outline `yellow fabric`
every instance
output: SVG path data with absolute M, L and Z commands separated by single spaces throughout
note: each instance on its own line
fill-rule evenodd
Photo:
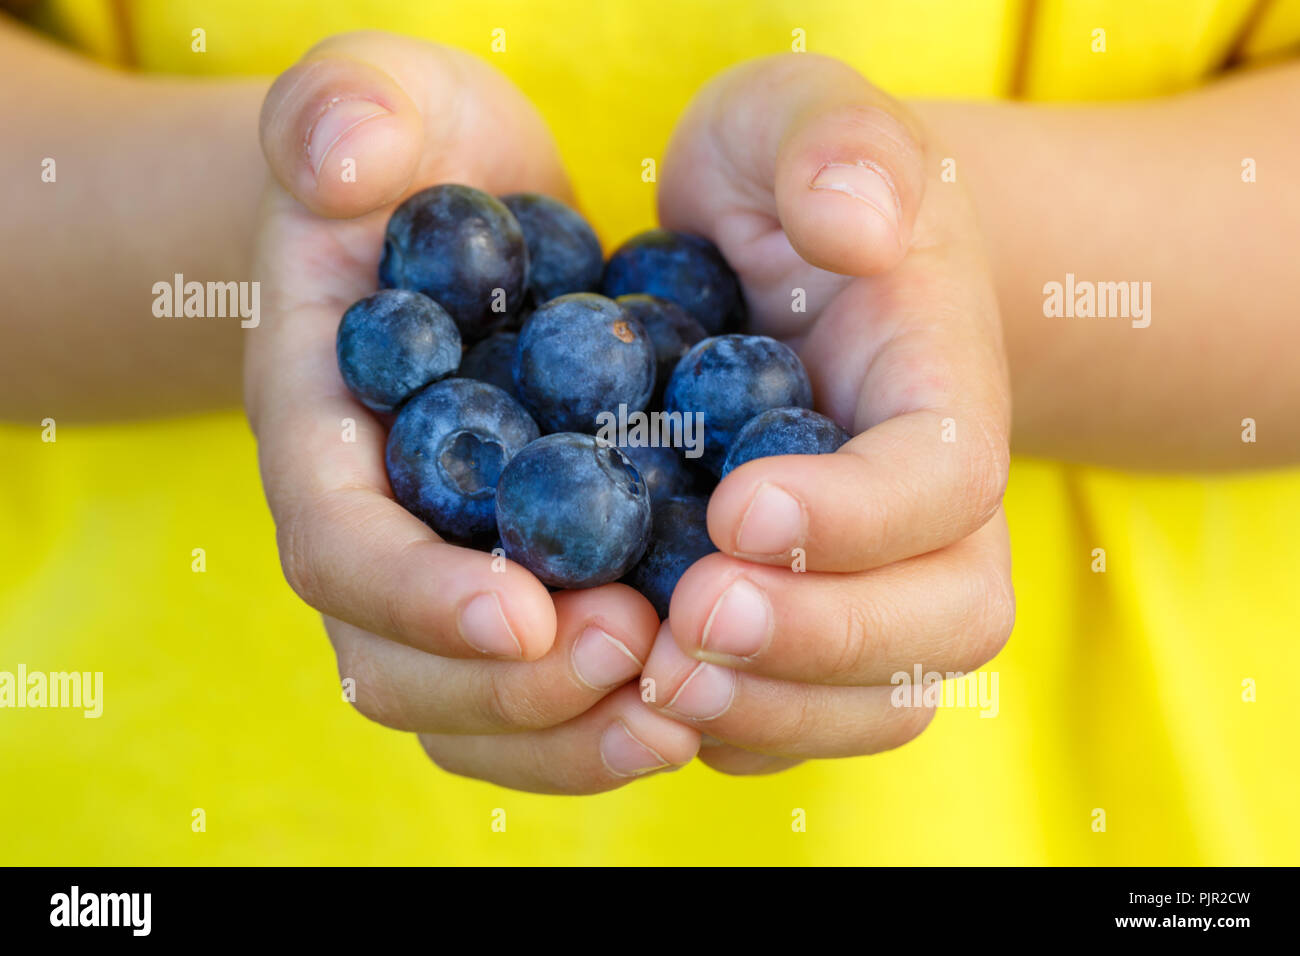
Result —
M 765 779 L 727 778 L 698 765 L 595 798 L 536 797 L 452 777 L 430 765 L 412 738 L 369 724 L 341 701 L 333 660 L 316 618 L 282 583 L 247 426 L 234 414 L 130 426 L 58 429 L 56 443 L 42 443 L 38 423 L 1 429 L 0 670 L 103 670 L 105 707 L 98 721 L 60 710 L 0 710 L 0 863 L 979 863 L 1172 864 L 1295 863 L 1300 855 L 1300 774 L 1293 741 L 1300 715 L 1291 675 L 1300 669 L 1296 543 L 1300 538 L 1300 473 L 1162 479 L 1017 460 L 1007 498 L 1021 615 L 1012 643 L 987 669 L 999 675 L 999 714 L 983 720 L 975 708 L 944 710 L 917 742 L 883 756 L 811 764 Z M 1009 89 L 1025 13 L 1022 3 L 987 0 L 840 2 L 745 0 L 586 4 L 562 1 L 434 3 L 139 0 L 134 6 L 131 43 L 143 69 L 211 74 L 277 72 L 320 36 L 364 26 L 429 35 L 483 54 L 516 79 L 554 126 L 584 205 L 608 244 L 652 223 L 653 194 L 639 179 L 641 158 L 660 156 L 675 117 L 698 85 L 729 62 L 789 48 L 793 29 L 805 30 L 808 49 L 842 56 L 900 95 L 999 96 Z M 1190 85 L 1223 58 L 1251 5 L 1235 0 L 1039 4 L 1025 89 L 1033 96 L 1093 98 L 1158 94 Z M 1273 51 L 1300 39 L 1299 3 L 1280 0 L 1268 19 Z M 59 23 L 108 24 L 101 2 L 62 0 L 52 12 Z M 1107 52 L 1088 51 L 1093 26 L 1107 28 Z M 506 29 L 507 52 L 488 53 L 494 27 Z M 194 27 L 207 30 L 207 54 L 189 51 Z M 205 548 L 207 572 L 192 571 L 193 548 Z M 807 833 L 791 830 L 795 809 L 807 811 Z M 492 832 L 494 809 L 506 810 L 507 832 Z M 191 830 L 194 809 L 205 810 L 206 833 Z M 1105 573 L 1093 572 L 1096 548 L 1105 549 Z M 1254 681 L 1255 702 L 1243 701 L 1243 681 Z
M 1110 99 L 1170 93 L 1187 87 L 1224 62 L 1240 29 L 1258 0 L 1144 0 L 1134 3 L 1088 3 L 1066 0 L 1039 0 L 1033 22 L 1025 91 L 1031 98 L 1059 100 Z
M 1300 4 L 1294 0 L 1266 4 L 1246 41 L 1243 51 L 1248 57 L 1262 57 L 1280 54 L 1288 50 L 1294 55 L 1300 42 Z
M 122 46 L 123 32 L 116 23 L 113 4 L 104 0 L 57 0 L 36 4 L 28 12 L 28 21 L 34 28 L 59 38 L 90 58 L 112 64 L 122 64 L 127 58 L 127 50 Z

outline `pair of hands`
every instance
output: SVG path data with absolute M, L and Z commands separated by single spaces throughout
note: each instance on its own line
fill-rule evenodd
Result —
M 286 577 L 299 596 L 323 613 L 343 678 L 355 679 L 357 708 L 381 724 L 418 734 L 431 759 L 449 771 L 531 791 L 591 794 L 700 758 L 725 773 L 770 773 L 808 758 L 868 754 L 899 745 L 925 729 L 931 709 L 891 706 L 890 675 L 900 671 L 968 672 L 995 656 L 1010 632 L 1014 613 L 1007 532 L 1000 504 L 1007 476 L 1010 401 L 997 304 L 971 207 L 957 184 L 939 181 L 940 159 L 908 112 L 840 62 L 805 54 L 753 61 L 724 73 L 702 90 L 683 116 L 662 166 L 658 205 L 663 226 L 712 237 L 742 279 L 754 331 L 782 338 L 798 350 L 811 375 L 818 406 L 857 436 L 833 456 L 758 460 L 728 475 L 711 497 L 707 526 L 720 551 L 696 563 L 680 581 L 663 625 L 645 598 L 622 584 L 553 594 L 522 567 L 446 543 L 392 499 L 384 467 L 385 425 L 350 396 L 336 368 L 333 340 L 345 307 L 374 289 L 384 226 L 396 202 L 433 182 L 460 181 L 496 194 L 535 190 L 573 202 L 553 141 L 533 106 L 503 76 L 472 56 L 413 39 L 365 32 L 326 40 L 274 83 L 263 108 L 260 138 L 275 179 L 264 204 L 256 257 L 265 315 L 246 347 L 246 398 Z

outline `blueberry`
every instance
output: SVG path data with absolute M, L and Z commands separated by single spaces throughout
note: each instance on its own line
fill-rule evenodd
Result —
M 689 348 L 705 338 L 708 334 L 699 323 L 673 302 L 645 294 L 621 295 L 616 301 L 644 325 L 654 347 L 656 360 L 656 400 L 661 400 L 664 389 L 673 369 Z
M 648 492 L 637 470 L 617 448 L 602 443 L 590 435 L 568 432 L 548 435 L 527 446 L 512 459 L 501 474 L 496 501 L 497 523 L 506 555 L 525 566 L 545 584 L 565 588 L 589 588 L 619 579 L 638 561 L 648 541 L 651 527 L 651 507 Z
M 383 290 L 359 300 L 345 311 L 339 326 L 336 341 L 337 360 L 344 382 L 363 404 L 374 411 L 391 412 L 411 394 L 423 386 L 453 373 L 461 355 L 461 339 L 454 322 L 436 302 L 418 293 L 402 290 Z
M 704 447 L 701 462 L 715 474 L 720 474 L 729 448 L 736 434 L 748 420 L 768 409 L 795 406 L 806 408 L 812 406 L 812 392 L 809 379 L 797 355 L 785 344 L 764 336 L 727 335 L 706 339 L 692 347 L 679 362 L 665 391 L 665 408 L 668 412 L 703 413 Z
M 501 197 L 502 203 L 508 207 L 519 223 L 525 238 L 529 259 L 528 286 L 537 305 L 561 295 L 596 290 L 599 284 L 603 265 L 603 255 L 599 240 L 589 224 L 575 211 L 560 201 L 547 196 L 531 193 L 519 193 Z
M 452 316 L 466 341 L 484 337 L 498 321 L 523 307 L 527 282 L 528 260 L 524 234 L 510 210 L 492 196 L 464 185 L 446 184 L 419 191 L 399 205 L 388 222 L 379 272 L 381 286 L 417 290 L 435 300 Z
M 642 476 L 653 504 L 667 498 L 683 494 L 692 489 L 694 480 L 679 454 L 672 447 L 643 445 L 620 445 L 619 450 L 627 457 Z
M 830 418 L 802 407 L 770 409 L 754 417 L 741 428 L 731 445 L 722 470 L 723 478 L 735 468 L 751 460 L 770 456 L 800 454 L 813 455 L 832 453 L 850 439 L 849 434 Z
M 491 535 L 495 527 L 495 491 L 500 474 L 512 457 L 540 435 L 535 423 L 505 391 L 485 383 L 455 377 L 432 385 L 414 395 L 400 410 L 389 437 L 386 456 L 388 475 L 397 501 L 441 534 L 463 541 Z
M 714 244 L 699 236 L 656 229 L 634 236 L 617 249 L 606 264 L 601 287 L 603 293 L 612 298 L 632 293 L 645 293 L 669 300 L 679 305 L 699 322 L 708 334 L 715 335 L 734 322 L 744 305 L 737 277 Z
M 672 592 L 687 568 L 705 555 L 718 550 L 709 537 L 706 524 L 707 500 L 697 496 L 679 496 L 655 503 L 650 543 L 640 561 L 624 580 L 648 598 L 662 619 L 667 619 Z
M 651 397 L 655 374 L 653 347 L 643 326 L 612 300 L 592 293 L 579 293 L 559 297 L 537 308 L 519 334 L 513 376 L 522 402 L 546 432 L 569 431 L 594 432 L 601 423 L 596 418 L 602 412 L 618 413 L 618 405 L 626 405 L 627 412 L 642 411 Z
M 515 397 L 515 388 L 512 369 L 518 337 L 517 333 L 505 331 L 495 333 L 473 346 L 465 355 L 461 362 L 458 377 L 473 379 L 495 385 Z

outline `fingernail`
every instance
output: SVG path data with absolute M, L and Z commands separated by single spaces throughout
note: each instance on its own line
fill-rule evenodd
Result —
M 729 709 L 735 693 L 736 673 L 729 668 L 701 662 L 696 667 L 666 706 L 665 710 L 694 720 L 710 720 L 722 715 Z
M 621 719 L 610 725 L 603 734 L 599 746 L 602 763 L 615 775 L 625 777 L 640 775 L 669 766 L 669 762 L 653 749 L 636 737 Z
M 770 603 L 765 593 L 745 578 L 737 578 L 723 593 L 715 604 L 706 622 L 701 641 L 701 650 L 709 653 L 747 659 L 755 656 L 766 646 L 773 630 L 773 618 Z
M 522 657 L 522 650 L 505 617 L 499 598 L 495 593 L 485 592 L 476 596 L 465 605 L 459 614 L 458 625 L 460 634 L 467 644 L 481 653 L 491 656 L 517 659 Z
M 825 163 L 819 170 L 810 185 L 813 190 L 828 190 L 842 193 L 860 201 L 872 208 L 894 229 L 898 229 L 899 215 L 899 199 L 890 179 L 879 165 L 866 161 L 859 161 L 855 163 Z
M 777 556 L 786 554 L 799 544 L 803 534 L 804 518 L 802 506 L 792 495 L 773 485 L 762 482 L 744 515 L 737 536 L 737 552 L 754 555 Z
M 592 626 L 584 630 L 573 646 L 572 661 L 576 675 L 582 683 L 595 690 L 604 690 L 622 684 L 640 672 L 642 664 L 623 643 L 598 627 Z
M 307 154 L 315 175 L 319 175 L 322 165 L 330 150 L 344 135 L 357 126 L 375 117 L 390 114 L 387 109 L 371 101 L 335 99 L 331 101 L 313 124 L 307 135 Z

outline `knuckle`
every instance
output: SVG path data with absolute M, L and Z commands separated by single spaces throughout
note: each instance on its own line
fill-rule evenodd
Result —
M 276 526 L 277 545 L 283 574 L 291 589 L 306 603 L 318 609 L 322 609 L 318 598 L 320 594 L 319 580 L 310 551 L 310 519 L 304 506 L 296 505 L 283 516 Z
M 971 447 L 968 480 L 973 510 L 976 516 L 978 527 L 991 518 L 1001 504 L 1009 480 L 1010 462 L 1009 440 L 1003 430 L 986 424 L 977 430 L 977 439 Z
M 987 591 L 988 601 L 986 609 L 987 640 L 985 661 L 990 660 L 998 654 L 1008 641 L 1014 628 L 1016 617 L 1016 601 L 1009 573 L 1003 572 L 995 575 L 995 582 Z
M 385 727 L 401 731 L 413 730 L 406 706 L 401 694 L 397 693 L 374 659 L 364 648 L 348 645 L 341 645 L 338 650 L 339 673 L 342 678 L 351 678 L 355 683 L 355 695 L 351 702 L 354 708 L 366 718 Z
M 612 786 L 608 772 L 603 766 L 597 767 L 571 759 L 555 759 L 540 747 L 530 748 L 530 763 L 533 777 L 545 783 L 545 788 L 556 794 L 579 795 L 593 794 L 607 790 Z
M 1008 640 L 1015 624 L 1016 604 L 1009 569 L 989 566 L 974 577 L 972 601 L 967 634 L 971 635 L 958 669 L 967 672 L 974 671 L 998 655 Z
M 865 673 L 875 655 L 871 639 L 872 634 L 881 632 L 879 625 L 868 619 L 868 611 L 859 603 L 850 603 L 846 612 L 844 626 L 840 633 L 839 646 L 834 649 L 828 676 L 836 683 L 855 678 Z
M 1014 626 L 1016 613 L 1015 593 L 1007 570 L 1000 569 L 989 574 L 986 586 L 984 590 L 985 599 L 983 611 L 984 623 L 983 633 L 985 638 L 984 661 L 992 659 L 1002 648 L 1009 638 Z
M 818 722 L 818 711 L 813 705 L 814 693 L 798 693 L 794 698 L 780 721 L 768 732 L 762 735 L 759 740 L 751 742 L 754 749 L 784 751 L 794 745 L 807 742 L 814 736 Z
M 428 543 L 416 539 L 394 554 L 392 561 L 395 570 L 386 573 L 369 592 L 377 597 L 372 604 L 375 617 L 374 627 L 385 635 L 415 647 L 425 648 L 441 639 L 454 643 L 459 639 L 453 634 L 439 634 L 436 622 L 429 616 L 427 603 L 421 598 L 427 593 L 420 584 L 428 566 L 420 560 L 419 549 L 428 547 Z
M 476 773 L 461 759 L 457 760 L 458 754 L 456 748 L 445 748 L 441 745 L 441 739 L 438 735 L 420 734 L 418 738 L 422 748 L 429 759 L 438 769 L 453 775 L 469 778 L 479 779 L 480 775 Z
M 896 748 L 911 742 L 927 729 L 936 713 L 936 709 L 931 706 L 895 708 L 893 718 L 885 729 L 876 739 L 870 753 L 876 753 Z
M 569 761 L 550 759 L 542 746 L 529 746 L 518 752 L 499 751 L 495 757 L 486 757 L 482 749 L 476 748 L 469 749 L 436 735 L 419 736 L 421 745 L 431 762 L 442 771 L 464 778 L 484 780 L 517 789 L 560 795 L 580 795 L 594 793 L 609 789 L 609 784 L 596 774 Z M 509 773 L 502 772 L 509 765 Z
M 424 647 L 432 640 L 445 636 L 450 643 L 457 639 L 454 635 L 438 635 L 439 627 L 419 612 L 426 606 L 419 600 L 425 592 L 415 582 L 416 568 L 423 572 L 424 565 L 415 560 L 414 550 L 422 544 L 417 542 L 397 554 L 394 561 L 398 569 L 389 580 L 394 586 L 382 586 L 378 589 L 379 601 L 376 611 L 384 633 L 413 646 Z
M 557 722 L 547 711 L 546 707 L 531 694 L 510 680 L 510 674 L 505 668 L 481 668 L 482 678 L 481 693 L 477 695 L 481 716 L 487 725 L 502 732 L 543 729 Z

